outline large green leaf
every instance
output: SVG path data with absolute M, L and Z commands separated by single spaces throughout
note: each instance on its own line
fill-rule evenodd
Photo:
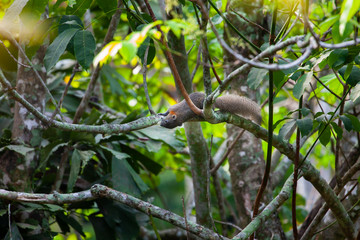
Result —
M 15 221 L 12 221 L 11 225 L 11 229 L 7 231 L 7 233 L 4 239 L 5 240 L 11 240 L 15 239 L 17 240 L 21 240 L 24 238 L 21 235 L 19 230 Z
M 300 98 L 303 94 L 305 90 L 305 89 L 309 84 L 312 78 L 313 72 L 311 71 L 301 76 L 300 79 L 298 79 L 295 85 L 293 90 L 293 94 L 295 98 L 300 99 Z
M 301 118 L 303 119 L 298 119 L 296 120 L 296 124 L 297 124 L 301 133 L 301 134 L 303 137 L 309 134 L 311 131 L 313 127 L 313 120 L 309 118 Z
M 56 218 L 58 222 L 60 220 L 69 225 L 73 228 L 80 234 L 84 237 L 85 237 L 85 233 L 83 232 L 82 225 L 73 217 L 69 215 L 65 215 L 64 212 L 59 212 L 56 214 Z
M 108 17 L 110 18 L 113 15 L 117 8 L 117 1 L 115 0 L 96 0 L 96 1 L 99 6 L 107 16 Z
M 26 156 L 29 152 L 34 151 L 34 148 L 30 148 L 23 145 L 7 145 L 7 146 L 0 148 L 0 152 L 4 151 L 5 149 L 10 150 L 16 152 L 21 155 L 24 156 Z
M 357 85 L 358 82 L 360 82 L 360 70 L 357 66 L 353 65 L 350 74 L 346 74 L 348 68 L 346 66 L 342 67 L 339 71 L 340 75 L 347 81 L 345 82 L 351 86 L 353 86 Z
M 92 2 L 92 0 L 77 0 L 75 4 L 71 7 L 70 4 L 66 9 L 66 14 L 69 15 L 76 15 L 80 17 L 82 17 L 86 11 L 90 6 Z
M 177 151 L 181 151 L 184 147 L 184 143 L 177 139 L 175 134 L 175 130 L 170 130 L 157 125 L 143 129 L 139 130 L 137 130 L 146 136 L 152 139 L 161 141 L 167 144 L 173 148 Z
M 118 79 L 117 73 L 116 75 L 114 75 L 112 70 L 114 70 L 108 65 L 106 64 L 102 66 L 101 73 L 101 78 L 108 81 L 110 85 L 110 89 L 112 93 L 117 95 L 124 96 L 125 94 L 122 87 L 118 81 L 119 77 Z
M 48 72 L 56 63 L 64 52 L 69 42 L 79 29 L 72 28 L 66 30 L 56 37 L 55 39 L 47 49 L 44 60 L 44 64 L 47 71 Z
M 81 159 L 79 152 L 76 148 L 72 154 L 71 163 L 70 173 L 67 186 L 67 192 L 71 192 L 72 191 L 79 174 L 80 171 Z
M 346 24 L 348 23 L 350 19 L 354 16 L 357 11 L 359 11 L 360 5 L 360 1 L 358 0 L 344 0 L 341 7 L 340 23 L 340 27 L 339 27 L 341 36 L 343 34 L 344 34 Z
M 59 140 L 52 142 L 42 149 L 41 148 L 40 157 L 40 163 L 38 167 L 38 169 L 42 169 L 46 164 L 47 161 L 52 154 L 61 147 L 68 145 L 66 144 L 68 143 L 64 143 L 62 139 L 59 139 Z
M 268 74 L 268 70 L 264 69 L 252 68 L 249 73 L 248 76 L 247 83 L 250 88 L 254 90 L 256 90 L 259 86 L 264 80 L 268 79 L 267 72 Z
M 324 129 L 325 125 L 324 123 L 320 124 L 322 125 L 319 130 L 319 135 L 322 132 L 322 133 L 319 139 L 321 144 L 324 146 L 326 146 L 330 140 L 331 136 L 331 131 L 329 126 L 328 124 L 323 132 L 322 131 Z
M 64 15 L 60 20 L 58 30 L 59 34 L 63 32 L 68 29 L 74 28 L 79 30 L 84 29 L 83 23 L 79 17 L 74 15 Z M 75 55 L 74 50 L 74 38 L 72 38 L 68 44 L 66 50 Z
M 37 21 L 40 17 L 42 13 L 43 15 L 46 5 L 48 4 L 48 0 L 29 0 L 26 5 L 23 9 L 21 13 L 21 16 L 31 15 L 33 18 L 34 16 Z
M 156 50 L 154 45 L 154 41 L 150 38 L 148 36 L 140 46 L 138 49 L 137 54 L 140 58 L 142 63 L 144 63 L 145 53 L 146 53 L 146 49 L 149 48 L 148 53 L 147 59 L 146 61 L 147 65 L 151 64 L 153 60 L 154 59 L 156 54 Z
M 344 130 L 335 123 L 336 122 L 331 122 L 331 125 L 335 132 L 336 132 L 337 136 L 337 138 L 342 139 L 343 131 Z
M 81 151 L 77 149 L 76 148 L 73 152 L 71 160 L 71 165 L 69 177 L 68 181 L 67 190 L 68 192 L 72 192 L 73 188 L 74 187 L 80 171 L 80 166 L 82 166 L 82 170 L 86 165 L 87 163 L 94 155 L 96 153 L 90 150 L 86 151 Z
M 119 191 L 127 193 L 132 195 L 139 196 L 144 192 L 148 190 L 147 186 L 146 185 L 132 168 L 129 164 L 125 159 L 118 159 L 114 156 L 112 159 L 112 180 L 113 188 Z
M 125 145 L 121 144 L 121 149 L 125 152 L 131 156 L 131 158 L 142 163 L 146 168 L 148 170 L 154 174 L 156 175 L 161 171 L 162 167 L 161 165 L 154 161 L 152 159 L 136 150 Z
M 132 43 L 128 41 L 124 41 L 122 42 L 122 46 L 119 50 L 119 52 L 125 61 L 128 63 L 136 56 L 137 52 L 137 47 Z
M 90 32 L 86 30 L 80 30 L 75 34 L 74 39 L 74 48 L 75 56 L 81 66 L 86 69 L 89 68 L 93 60 L 96 46 L 95 40 L 91 32 Z
M 282 139 L 286 139 L 288 134 L 289 134 L 292 129 L 296 123 L 296 121 L 294 120 L 292 120 L 288 122 L 283 125 L 280 129 L 279 133 L 279 137 L 284 138 Z

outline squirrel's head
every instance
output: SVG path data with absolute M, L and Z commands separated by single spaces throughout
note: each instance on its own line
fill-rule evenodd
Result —
M 180 121 L 174 111 L 169 111 L 161 115 L 165 116 L 162 120 L 160 124 L 160 126 L 168 128 L 174 128 L 182 125 L 182 121 Z

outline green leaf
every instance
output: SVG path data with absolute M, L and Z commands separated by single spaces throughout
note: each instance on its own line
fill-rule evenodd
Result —
M 350 21 L 345 24 L 345 28 L 343 34 L 340 33 L 340 21 L 336 21 L 332 28 L 332 38 L 333 36 L 334 43 L 340 43 L 350 36 L 350 35 L 353 31 L 353 25 Z
M 296 123 L 295 119 L 290 121 L 284 124 L 281 128 L 279 132 L 279 137 L 281 137 L 283 139 L 288 139 L 289 135 L 288 137 L 287 135 L 292 132 L 291 131 Z
M 162 167 L 160 164 L 154 161 L 146 155 L 143 154 L 135 149 L 129 147 L 123 144 L 121 144 L 121 149 L 127 154 L 131 156 L 131 159 L 141 162 L 145 168 L 151 172 L 156 175 L 161 172 Z M 135 130 L 134 134 L 136 132 Z
M 349 21 L 355 14 L 359 9 L 360 7 L 360 1 L 358 0 L 344 0 L 341 7 L 340 24 L 339 31 L 340 29 L 340 34 L 343 35 L 345 30 L 345 27 L 346 25 Z
M 247 83 L 250 88 L 254 90 L 256 90 L 262 82 L 268 79 L 268 70 L 264 69 L 252 68 L 249 73 L 248 76 Z
M 300 111 L 301 109 L 301 114 L 305 117 L 310 113 L 310 109 L 306 108 L 301 108 Z
M 347 131 L 351 131 L 353 128 L 351 120 L 346 116 L 345 115 L 341 115 L 339 118 L 341 119 L 344 124 L 345 128 Z
M 309 84 L 312 78 L 313 72 L 311 71 L 301 76 L 300 79 L 298 79 L 293 89 L 293 94 L 295 98 L 300 99 L 300 98 L 303 94 L 305 90 L 305 89 Z
M 92 2 L 92 0 L 77 0 L 75 4 L 71 7 L 70 4 L 66 9 L 66 14 L 69 15 L 75 15 L 81 17 L 83 16 L 86 11 L 90 6 Z
M 119 50 L 120 53 L 124 60 L 128 63 L 136 56 L 137 51 L 137 47 L 132 43 L 128 41 L 124 41 L 122 42 L 122 46 Z
M 87 162 L 92 158 L 95 153 L 95 152 L 88 150 L 90 151 L 82 151 L 75 149 L 73 152 L 71 160 L 71 165 L 69 177 L 68 181 L 67 190 L 68 192 L 72 192 L 73 188 L 74 187 L 80 171 L 80 167 L 82 164 L 82 169 L 86 166 Z
M 283 71 L 277 70 L 279 71 L 273 71 L 273 74 L 274 84 L 277 89 L 277 93 L 279 91 L 285 82 L 286 82 L 287 78 L 285 78 L 285 73 Z
M 19 240 L 23 240 L 22 236 L 21 235 L 19 230 L 15 221 L 12 221 L 11 225 L 11 229 L 7 231 L 7 233 L 4 239 L 5 240 L 12 240 L 14 239 Z
M 332 68 L 336 70 L 342 67 L 346 62 L 348 55 L 348 50 L 344 49 L 337 49 L 333 51 L 332 51 L 329 56 L 328 60 L 328 64 L 330 68 Z
M 81 224 L 74 218 L 71 216 L 66 216 L 63 212 L 59 212 L 56 214 L 56 218 L 58 222 L 58 218 L 62 220 L 64 222 L 69 225 L 74 229 L 80 234 L 84 237 L 85 237 L 85 233 L 83 232 Z
M 7 145 L 7 146 L 0 148 L 0 152 L 5 151 L 3 150 L 7 149 L 11 151 L 13 151 L 25 157 L 29 152 L 34 151 L 34 148 L 30 148 L 23 145 Z
M 298 126 L 302 136 L 303 137 L 309 134 L 311 131 L 313 127 L 313 120 L 309 118 L 304 118 L 300 119 L 297 119 L 296 122 L 297 126 Z
M 40 157 L 40 163 L 38 167 L 38 169 L 42 169 L 46 164 L 47 161 L 52 154 L 61 147 L 68 145 L 66 144 L 68 143 L 64 143 L 63 140 L 59 139 L 59 140 L 52 142 L 42 149 L 41 148 Z
M 47 71 L 48 72 L 56 63 L 64 52 L 68 44 L 72 38 L 76 33 L 76 32 L 80 30 L 73 28 L 66 30 L 56 37 L 55 39 L 47 49 L 44 60 L 44 64 Z
M 353 102 L 357 101 L 357 100 L 360 96 L 360 85 L 357 84 L 352 90 L 350 94 L 350 98 Z
M 325 19 L 325 21 L 323 21 L 319 24 L 320 32 L 323 34 L 324 33 L 333 25 L 339 20 L 339 15 L 335 15 Z
M 75 149 L 72 155 L 71 162 L 71 167 L 68 181 L 67 188 L 67 192 L 71 192 L 72 191 L 79 174 L 81 162 L 80 154 L 79 154 L 77 149 Z
M 326 146 L 330 140 L 331 136 L 331 131 L 329 126 L 326 126 L 325 130 L 322 132 L 322 130 L 323 129 L 324 129 L 325 124 L 321 124 L 323 125 L 319 128 L 319 135 L 321 132 L 323 133 L 321 135 L 319 139 L 321 144 L 324 146 Z
M 128 154 L 116 151 L 116 150 L 111 149 L 104 146 L 100 145 L 101 148 L 106 151 L 110 153 L 117 159 L 125 159 L 131 157 Z
M 60 34 L 66 30 L 71 28 L 80 30 L 84 28 L 83 24 L 81 20 L 78 16 L 72 15 L 65 15 L 60 19 L 59 24 L 58 30 L 59 34 Z M 74 56 L 74 38 L 72 38 L 68 44 L 66 50 L 73 54 Z
M 289 119 L 293 119 L 289 117 L 285 117 L 279 120 L 273 125 L 273 129 L 277 129 L 276 128 L 280 123 Z
M 338 138 L 341 139 L 342 139 L 343 131 L 344 130 L 335 123 L 336 122 L 331 122 L 331 124 L 333 128 L 336 133 Z
M 109 18 L 111 18 L 115 11 L 116 11 L 117 7 L 117 1 L 115 0 L 96 0 L 96 1 L 99 6 L 107 16 Z
M 39 20 L 42 13 L 43 15 L 45 8 L 48 3 L 48 0 L 29 0 L 26 5 L 23 9 L 20 15 L 20 17 L 27 16 L 25 15 L 30 15 L 36 19 L 37 20 Z
M 149 47 L 147 59 L 146 64 L 147 62 L 147 65 L 151 64 L 153 60 L 154 59 L 156 54 L 156 50 L 154 45 L 154 41 L 150 38 L 148 36 L 140 46 L 138 49 L 137 54 L 141 60 L 142 63 L 144 63 L 144 59 L 146 51 L 147 48 Z
M 91 32 L 90 32 L 86 30 L 80 30 L 75 34 L 74 39 L 74 48 L 75 56 L 81 66 L 86 69 L 89 68 L 93 60 L 96 47 L 95 39 L 94 38 Z
M 150 127 L 139 130 L 137 131 L 152 139 L 161 141 L 167 144 L 173 148 L 177 151 L 181 151 L 184 147 L 184 143 L 177 139 L 175 134 L 175 130 L 170 130 L 157 125 Z
M 356 116 L 348 114 L 345 114 L 347 118 L 348 117 L 351 120 L 352 126 L 353 129 L 358 132 L 360 131 L 360 122 L 358 118 Z
M 347 81 L 345 82 L 351 86 L 355 86 L 360 80 L 360 69 L 356 66 L 354 65 L 352 68 L 351 72 L 346 80 L 345 76 L 347 68 L 345 66 L 339 70 L 340 75 Z
M 112 160 L 112 180 L 113 188 L 119 191 L 131 194 L 136 196 L 140 196 L 144 191 L 141 190 L 139 186 L 146 186 L 145 182 L 144 184 L 140 178 L 140 182 L 142 182 L 138 185 L 136 181 L 135 181 L 135 176 L 138 176 L 137 174 L 132 168 L 126 160 L 113 157 Z M 146 188 L 142 189 L 146 191 Z M 136 178 L 138 181 L 138 179 L 140 177 Z
M 101 78 L 108 81 L 110 85 L 110 89 L 112 93 L 118 95 L 122 96 L 126 93 L 123 90 L 122 86 L 119 84 L 117 76 L 113 76 L 112 71 L 109 71 L 113 69 L 108 65 L 106 64 L 102 66 L 101 73 Z
M 32 230 L 39 229 L 39 231 L 41 227 L 39 226 L 41 225 L 34 225 L 26 223 L 22 223 L 18 222 L 16 224 L 19 228 Z

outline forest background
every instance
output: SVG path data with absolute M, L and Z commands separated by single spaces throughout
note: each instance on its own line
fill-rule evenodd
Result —
M 360 141 L 359 101 L 360 89 L 359 0 L 308 1 L 155 0 L 22 0 L 6 1 L 1 2 L 0 51 L 0 239 L 193 239 L 197 237 L 204 239 L 360 239 L 359 200 Z M 183 98 L 191 105 L 188 96 L 193 91 L 205 92 L 207 96 L 203 109 L 191 108 L 204 122 L 191 121 L 176 129 L 159 127 L 162 116 L 158 115 Z M 227 92 L 243 95 L 259 103 L 263 109 L 261 126 L 243 117 L 212 110 L 213 100 Z

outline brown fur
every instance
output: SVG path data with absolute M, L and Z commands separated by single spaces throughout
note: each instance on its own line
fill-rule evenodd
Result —
M 249 99 L 248 98 L 236 95 L 225 95 L 216 99 L 214 106 L 224 112 L 228 112 L 248 118 L 259 124 L 261 123 L 261 110 L 258 104 Z M 166 113 L 161 114 L 165 116 L 162 120 L 160 125 L 167 128 L 173 128 L 181 125 L 185 122 L 197 116 L 189 107 L 185 100 L 182 101 L 170 107 Z M 189 97 L 192 101 L 198 108 L 202 109 L 205 96 L 205 94 L 200 92 L 190 93 Z

